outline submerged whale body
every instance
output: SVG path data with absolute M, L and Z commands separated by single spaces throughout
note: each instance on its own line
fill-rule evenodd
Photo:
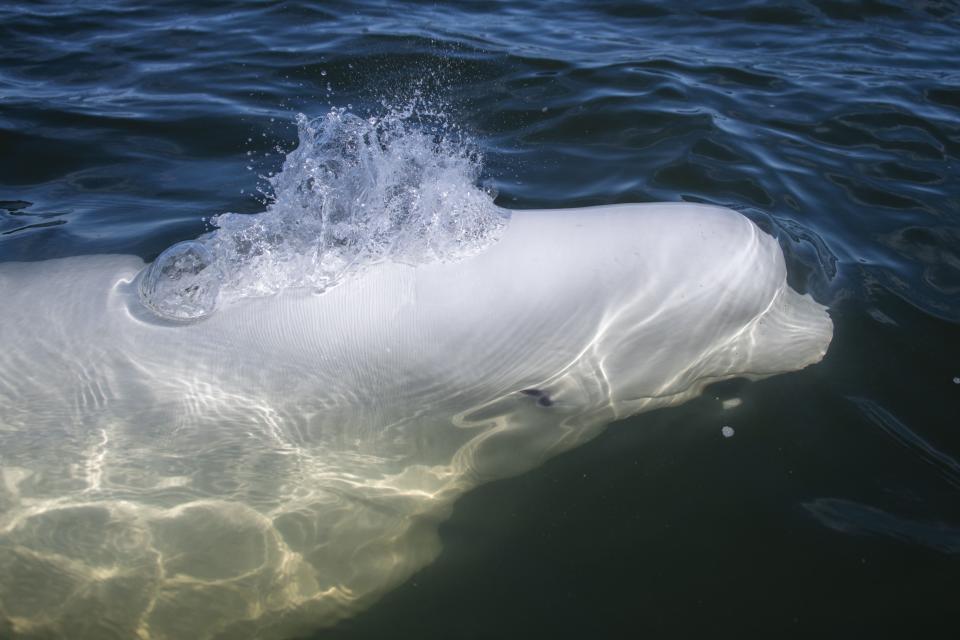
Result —
M 361 609 L 437 556 L 437 529 L 456 497 L 479 483 L 521 472 L 596 435 L 610 421 L 695 397 L 709 383 L 735 376 L 757 378 L 803 368 L 823 358 L 833 327 L 824 307 L 787 287 L 784 259 L 777 242 L 735 211 L 691 203 L 512 212 L 498 242 L 461 262 L 378 263 L 320 295 L 302 290 L 230 302 L 199 323 L 164 322 L 140 303 L 137 284 L 143 261 L 129 256 L 95 256 L 0 266 L 0 629 L 17 637 L 122 638 L 283 638 L 334 622 Z

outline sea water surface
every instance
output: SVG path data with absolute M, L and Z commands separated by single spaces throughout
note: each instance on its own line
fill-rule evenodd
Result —
M 459 500 L 440 530 L 440 557 L 378 602 L 314 638 L 690 637 L 721 632 L 761 636 L 927 636 L 956 633 L 960 611 L 960 5 L 948 1 L 649 2 L 488 2 L 45 2 L 5 3 L 0 13 L 0 261 L 35 261 L 90 254 L 134 254 L 150 261 L 171 244 L 210 232 L 213 217 L 268 210 L 286 154 L 304 142 L 297 114 L 319 119 L 340 108 L 365 122 L 389 115 L 426 134 L 456 131 L 469 180 L 504 208 L 558 208 L 629 202 L 681 201 L 713 203 L 737 209 L 777 236 L 786 254 L 792 285 L 830 307 L 836 333 L 825 361 L 808 369 L 754 383 L 726 383 L 685 405 L 614 423 L 601 437 L 528 473 L 480 487 Z

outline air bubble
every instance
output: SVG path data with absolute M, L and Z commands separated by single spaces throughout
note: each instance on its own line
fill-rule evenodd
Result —
M 166 319 L 178 321 L 193 321 L 207 317 L 215 311 L 218 303 L 222 278 L 213 255 L 205 245 L 198 241 L 184 241 L 169 247 L 143 272 L 140 282 L 139 291 L 141 302 L 154 313 Z

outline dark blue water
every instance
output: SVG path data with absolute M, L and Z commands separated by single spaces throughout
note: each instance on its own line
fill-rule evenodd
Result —
M 628 2 L 208 2 L 33 2 L 0 6 L 0 261 L 28 261 L 95 253 L 134 253 L 150 260 L 171 243 L 203 233 L 212 214 L 262 212 L 265 198 L 256 190 L 296 144 L 295 114 L 322 115 L 333 105 L 373 114 L 418 92 L 439 104 L 484 153 L 484 180 L 506 208 L 531 208 L 678 200 L 716 203 L 738 209 L 778 236 L 788 258 L 793 285 L 831 306 L 836 334 L 826 360 L 812 368 L 757 383 L 727 384 L 697 401 L 614 424 L 602 437 L 523 476 L 483 486 L 460 501 L 441 531 L 444 549 L 439 559 L 371 608 L 317 638 L 679 637 L 738 633 L 756 637 L 879 636 L 931 637 L 960 623 L 960 82 L 960 5 L 944 1 L 811 0 L 791 3 L 701 2 L 694 7 Z M 716 397 L 742 397 L 742 406 L 721 412 Z M 733 439 L 720 436 L 723 424 L 736 428 Z

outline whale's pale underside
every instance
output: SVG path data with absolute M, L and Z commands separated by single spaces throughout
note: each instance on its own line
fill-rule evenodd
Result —
M 825 307 L 787 287 L 784 259 L 777 242 L 740 214 L 720 208 L 685 203 L 513 212 L 500 240 L 478 255 L 453 263 L 375 265 L 321 295 L 298 290 L 226 304 L 206 320 L 186 325 L 159 321 L 140 305 L 134 281 L 144 263 L 130 256 L 96 256 L 0 265 L 0 636 L 145 639 L 287 637 L 355 613 L 433 559 L 440 550 L 436 530 L 459 494 L 485 481 L 522 472 L 593 437 L 612 420 L 690 399 L 712 382 L 736 376 L 757 378 L 803 368 L 822 359 L 833 333 Z

